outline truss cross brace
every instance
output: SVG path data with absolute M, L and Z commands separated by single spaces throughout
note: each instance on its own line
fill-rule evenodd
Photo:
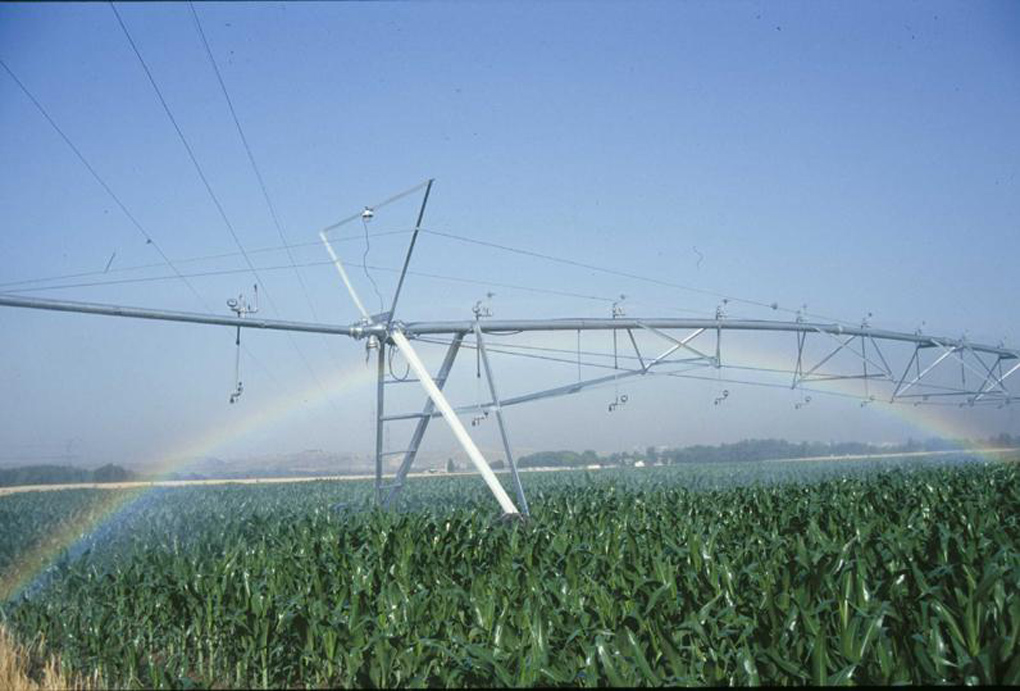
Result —
M 518 516 L 519 512 L 493 472 L 488 463 L 466 430 L 455 412 L 402 332 L 398 329 L 393 329 L 390 334 L 393 343 L 398 347 L 438 410 L 445 420 L 492 492 L 505 513 Z
M 704 328 L 698 328 L 692 333 L 681 339 L 678 339 L 667 333 L 661 330 L 639 322 L 639 325 L 646 330 L 659 336 L 675 345 L 667 350 L 651 361 L 643 366 L 643 371 L 648 371 L 649 368 L 682 347 L 698 356 L 700 358 L 711 362 L 715 362 L 715 358 L 704 353 L 688 344 L 707 330 Z
M 992 388 L 998 387 L 1004 391 L 1007 399 L 1009 398 L 1009 393 L 1003 384 L 1004 380 L 1017 371 L 1020 370 L 1020 363 L 1017 363 L 1004 374 L 1000 376 L 992 383 L 986 383 L 972 401 L 977 401 L 991 392 Z
M 408 448 L 387 496 L 383 504 L 384 508 L 389 509 L 398 498 L 404 484 L 406 477 L 412 466 L 429 423 L 432 419 L 435 408 L 435 404 L 430 397 L 426 403 L 414 431 Z M 453 339 L 448 349 L 436 379 L 436 386 L 440 391 L 444 387 L 464 337 L 462 333 L 454 334 Z

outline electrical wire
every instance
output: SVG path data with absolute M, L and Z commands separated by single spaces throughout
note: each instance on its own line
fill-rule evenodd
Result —
M 111 0 L 109 4 L 133 52 L 146 75 L 162 107 L 186 152 L 199 178 L 204 186 L 234 242 L 258 282 L 262 282 L 222 204 L 212 187 L 191 146 L 178 123 L 150 69 L 116 7 L 115 3 Z M 265 297 L 273 302 L 263 286 Z
M 410 363 L 405 362 L 405 371 L 403 375 L 398 377 L 395 373 L 393 365 L 394 356 L 398 349 L 396 348 L 389 348 L 387 355 L 388 359 L 388 367 L 390 375 L 395 382 L 405 382 L 409 380 L 410 370 Z
M 0 289 L 10 287 L 70 279 L 129 272 L 167 266 L 166 262 L 130 265 L 106 271 L 87 271 L 6 282 L 0 282 Z M 288 249 L 311 247 L 321 248 L 321 241 L 294 243 L 286 245 L 273 245 L 247 250 L 249 255 L 279 252 Z M 242 256 L 239 251 L 203 255 L 173 260 L 176 265 L 219 259 L 233 258 Z M 373 237 L 411 234 L 413 229 L 384 231 L 373 233 Z M 330 239 L 333 243 L 359 241 L 363 238 L 360 234 L 346 236 Z
M 383 200 L 367 207 L 368 209 L 377 210 L 406 197 L 427 186 L 430 181 L 426 180 Z M 348 223 L 361 217 L 363 212 L 359 212 L 342 219 L 322 229 L 320 232 L 327 233 Z
M 610 298 L 536 287 L 422 272 L 408 271 L 408 275 L 429 279 L 491 287 L 602 302 L 612 302 Z M 30 293 L 41 291 L 88 287 L 93 287 L 162 281 L 174 278 L 174 276 L 149 276 L 143 277 L 84 282 L 68 283 L 51 286 L 39 286 L 1 291 L 10 294 Z M 229 275 L 248 272 L 248 268 L 214 270 L 184 274 L 188 278 L 205 277 Z M 300 268 L 327 266 L 332 266 L 332 262 L 327 260 L 296 264 Z M 368 268 L 377 271 L 399 273 L 400 269 L 368 264 Z M 259 270 L 263 272 L 291 269 L 289 265 L 263 266 Z
M 118 207 L 145 240 L 147 245 L 151 245 L 163 260 L 162 264 L 169 267 L 174 273 L 177 278 L 181 279 L 199 302 L 206 310 L 210 312 L 208 305 L 194 287 L 180 272 L 149 232 L 147 231 L 105 180 L 50 115 L 43 106 L 2 59 L 0 64 L 8 74 L 67 145 L 91 175 Z
M 672 288 L 755 306 L 794 314 L 798 311 L 781 307 L 774 303 L 768 303 L 752 299 L 739 297 L 719 292 L 671 282 L 642 275 L 555 256 L 540 252 L 514 247 L 508 245 L 482 240 L 448 232 L 431 229 L 422 229 L 423 232 L 465 243 L 471 244 L 575 267 L 639 281 L 664 287 Z M 851 322 L 815 313 L 802 312 L 800 313 L 846 325 L 852 325 Z
M 131 34 L 112 0 L 109 4 L 133 52 L 146 75 L 165 113 L 170 121 L 194 168 L 216 208 L 220 216 L 257 283 L 262 285 L 264 295 L 274 313 L 280 315 L 276 304 L 243 245 L 221 202 L 215 193 L 192 148 L 179 125 Z M 307 370 L 322 392 L 326 395 L 330 406 L 337 410 L 334 402 L 291 333 L 287 332 L 288 340 Z
M 26 97 L 30 100 L 38 111 L 71 150 L 92 177 L 114 202 L 136 230 L 145 240 L 146 246 L 152 246 L 162 259 L 162 265 L 166 265 L 175 274 L 169 278 L 180 280 L 196 299 L 206 313 L 212 313 L 212 309 L 194 286 L 167 255 L 153 236 L 149 233 L 107 182 L 64 131 L 41 103 L 1 58 L 0 64 Z M 245 352 L 267 376 L 276 388 L 282 390 L 282 386 L 267 366 L 245 347 L 243 347 Z
M 231 98 L 202 26 L 201 21 L 193 3 L 189 0 L 188 5 L 207 57 L 216 77 L 252 169 L 257 180 L 271 219 L 287 255 L 288 259 L 314 322 L 320 321 L 302 276 L 296 265 L 295 260 L 275 207 L 269 194 L 267 186 L 242 127 Z M 328 340 L 322 337 L 323 344 L 329 344 Z
M 379 302 L 380 307 L 379 312 L 381 315 L 385 310 L 385 306 L 383 298 L 379 290 L 377 283 L 368 270 L 367 259 L 371 247 L 370 243 L 368 226 L 367 221 L 363 215 L 362 220 L 364 231 L 365 246 L 362 256 L 362 263 L 363 272 L 370 282 Z

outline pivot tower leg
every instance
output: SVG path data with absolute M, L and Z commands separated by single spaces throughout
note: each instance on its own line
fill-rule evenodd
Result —
M 385 339 L 379 338 L 377 366 L 376 447 L 375 462 L 375 485 L 376 505 L 381 507 L 383 500 L 382 494 L 383 458 L 384 418 L 385 364 L 386 344 Z
M 414 431 L 407 451 L 384 503 L 384 507 L 389 509 L 398 498 L 407 475 L 414 461 L 421 442 L 432 418 L 435 407 L 433 400 L 428 398 Z M 457 333 L 454 337 L 445 356 L 436 380 L 436 385 L 439 390 L 443 389 L 461 344 L 464 337 L 464 333 Z
M 477 345 L 486 374 L 499 429 L 507 460 L 509 465 L 517 496 L 522 512 L 525 516 L 529 515 L 529 510 L 514 458 L 511 450 L 501 408 L 501 404 L 494 381 L 493 375 L 479 324 L 475 324 L 475 333 Z
M 518 516 L 519 512 L 480 451 L 469 435 L 453 409 L 404 335 L 398 328 L 391 331 L 391 339 L 406 358 L 411 368 L 462 446 L 505 513 Z

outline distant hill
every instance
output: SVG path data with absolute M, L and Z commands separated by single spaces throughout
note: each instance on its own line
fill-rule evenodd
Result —
M 32 485 L 129 482 L 139 479 L 139 475 L 118 465 L 108 464 L 91 470 L 78 467 L 59 465 L 34 465 L 0 469 L 0 487 Z

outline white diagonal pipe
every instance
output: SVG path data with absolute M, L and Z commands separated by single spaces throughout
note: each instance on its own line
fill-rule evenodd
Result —
M 389 336 L 400 350 L 411 368 L 479 472 L 506 514 L 519 514 L 517 509 L 459 419 L 447 400 L 438 387 L 405 336 L 398 330 L 393 330 Z
M 333 249 L 328 239 L 325 231 L 320 231 L 319 235 L 324 244 L 350 295 L 357 308 L 361 312 L 362 316 L 368 319 L 369 315 L 356 293 L 338 256 Z

